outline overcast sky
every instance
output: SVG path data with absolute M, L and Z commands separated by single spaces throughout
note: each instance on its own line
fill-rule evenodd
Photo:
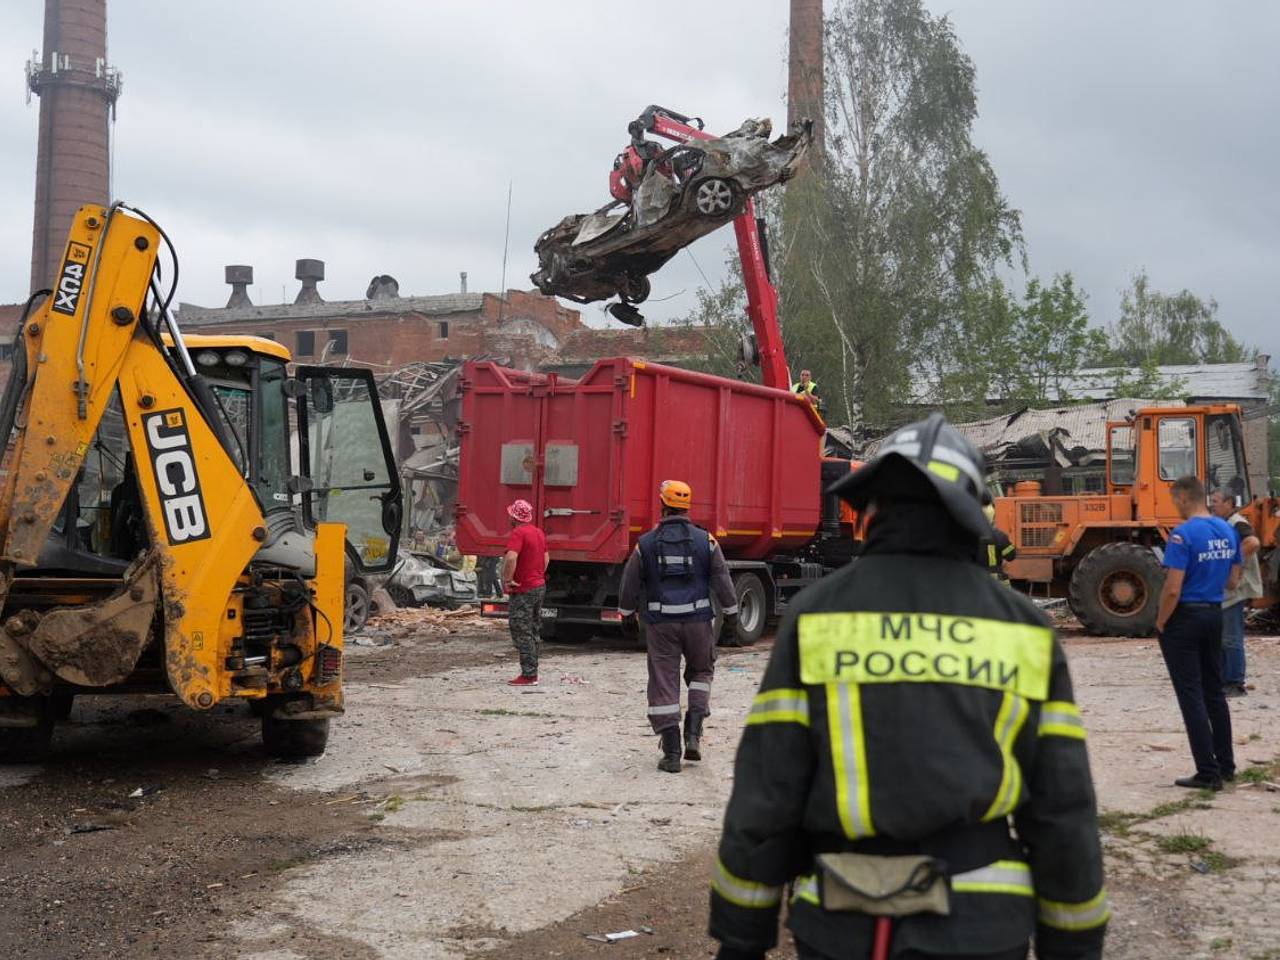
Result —
M 109 58 L 125 75 L 115 134 L 114 194 L 146 209 L 169 230 L 182 258 L 181 300 L 212 305 L 225 303 L 222 265 L 248 262 L 256 269 L 255 302 L 277 302 L 294 296 L 293 261 L 303 256 L 327 261 L 326 299 L 361 298 L 371 276 L 390 272 L 406 295 L 451 292 L 466 269 L 472 290 L 500 288 L 507 184 L 513 185 L 507 286 L 527 288 L 535 237 L 567 213 L 590 210 L 607 200 L 607 174 L 631 118 L 651 102 L 704 116 L 712 129 L 731 129 L 750 115 L 785 119 L 786 0 L 707 0 L 669 7 L 611 0 L 471 1 L 185 0 L 180 3 L 109 0 Z M 980 116 L 975 139 L 989 152 L 1008 197 L 1023 213 L 1032 271 L 1044 276 L 1071 269 L 1087 292 L 1095 321 L 1108 323 L 1132 271 L 1145 266 L 1158 289 L 1188 288 L 1219 300 L 1223 322 L 1240 337 L 1280 357 L 1280 335 L 1273 320 L 1280 210 L 1273 174 L 1280 156 L 1280 4 L 1160 0 L 928 0 L 931 10 L 950 14 L 978 73 Z M 41 43 L 42 1 L 0 0 L 0 302 L 15 302 L 27 293 L 38 103 L 25 106 L 23 63 Z M 731 232 L 705 238 L 654 277 L 647 315 L 660 320 L 688 312 L 704 274 L 719 279 Z M 603 323 L 598 304 L 583 308 L 588 321 Z

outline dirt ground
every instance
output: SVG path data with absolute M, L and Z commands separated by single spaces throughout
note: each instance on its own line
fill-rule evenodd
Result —
M 0 957 L 37 958 L 144 956 L 276 960 L 351 958 L 695 958 L 715 955 L 705 932 L 707 887 L 737 733 L 769 650 L 726 651 L 719 665 L 706 761 L 673 778 L 655 772 L 657 752 L 643 716 L 644 657 L 617 644 L 548 647 L 540 688 L 516 692 L 501 683 L 516 671 L 504 632 L 495 624 L 404 615 L 377 623 L 351 650 L 348 667 L 349 713 L 335 726 L 329 752 L 317 762 L 284 766 L 262 755 L 256 722 L 238 708 L 200 716 L 159 698 L 82 698 L 56 736 L 54 759 L 41 767 L 0 769 Z M 1180 723 L 1154 641 L 1098 641 L 1067 632 L 1067 641 L 1099 792 L 1115 916 L 1106 956 L 1131 960 L 1177 957 L 1280 960 L 1280 794 L 1268 784 L 1280 784 L 1280 637 L 1249 637 L 1251 695 L 1231 702 L 1243 780 L 1219 795 L 1199 797 L 1169 785 L 1191 768 Z M 626 929 L 641 935 L 610 946 L 585 937 Z

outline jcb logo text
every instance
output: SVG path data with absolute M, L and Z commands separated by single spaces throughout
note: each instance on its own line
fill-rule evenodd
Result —
M 210 533 L 190 439 L 183 410 L 169 410 L 147 415 L 144 419 L 145 431 L 169 543 L 175 545 L 210 537 Z

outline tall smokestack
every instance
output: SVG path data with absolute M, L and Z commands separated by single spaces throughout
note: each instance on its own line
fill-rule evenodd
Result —
M 46 0 L 43 46 L 39 59 L 27 64 L 28 88 L 40 98 L 40 106 L 31 281 L 32 290 L 49 286 L 59 267 L 67 236 L 76 209 L 86 203 L 106 204 L 110 199 L 108 117 L 113 115 L 120 90 L 120 75 L 106 63 L 106 0 Z
M 824 142 L 823 61 L 823 0 L 790 0 L 789 54 L 788 73 L 788 125 L 806 118 L 814 120 L 814 148 L 820 150 Z

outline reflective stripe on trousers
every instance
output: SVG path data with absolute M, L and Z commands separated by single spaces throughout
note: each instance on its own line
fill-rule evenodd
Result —
M 860 689 L 858 685 L 832 682 L 825 685 L 827 697 L 827 712 L 835 778 L 837 810 L 845 836 L 852 840 L 872 836 L 875 832 L 870 811 L 865 739 L 862 714 Z
M 1028 701 L 1020 696 L 1006 692 L 1002 698 L 1001 705 L 995 721 L 993 734 L 1003 760 L 1003 770 L 1000 783 L 991 805 L 982 819 L 988 822 L 1007 815 L 1016 807 L 1022 791 L 1023 778 L 1019 763 L 1013 753 L 1014 744 L 1030 712 Z

